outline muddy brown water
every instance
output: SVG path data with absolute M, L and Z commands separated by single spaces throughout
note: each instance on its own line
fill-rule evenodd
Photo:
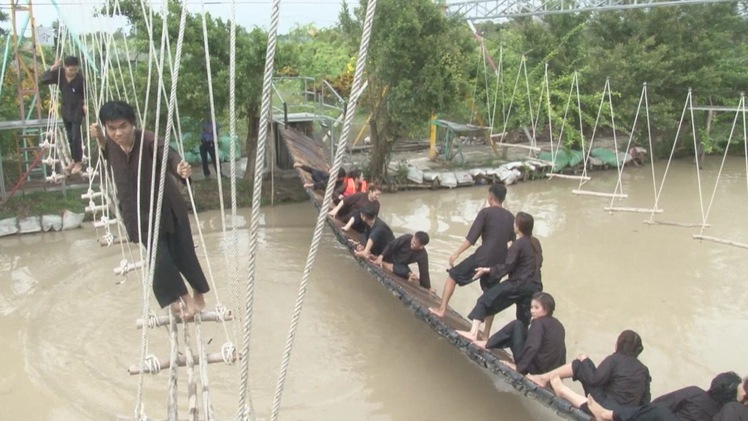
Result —
M 568 359 L 583 351 L 598 361 L 612 351 L 617 334 L 628 327 L 641 333 L 646 348 L 641 358 L 651 369 L 653 396 L 694 383 L 705 388 L 715 373 L 728 370 L 748 374 L 742 355 L 748 342 L 748 295 L 745 288 L 748 250 L 691 239 L 699 229 L 644 225 L 645 214 L 608 214 L 601 209 L 610 199 L 573 196 L 574 180 L 524 182 L 510 187 L 506 206 L 514 212 L 523 210 L 536 216 L 536 232 L 544 247 L 543 284 L 557 300 L 557 316 L 567 328 Z M 282 405 L 282 420 L 444 420 L 463 419 L 522 420 L 555 419 L 548 410 L 524 398 L 476 366 L 417 319 L 374 280 L 326 232 L 317 261 L 297 337 Z M 125 372 L 140 356 L 141 335 L 133 326 L 142 309 L 139 279 L 131 274 L 121 286 L 112 271 L 122 258 L 120 247 L 99 248 L 96 231 L 89 226 L 79 231 L 0 238 L 0 329 L 4 356 L 0 379 L 0 420 L 104 420 L 132 413 L 139 381 Z M 268 417 L 287 329 L 315 220 L 312 204 L 304 203 L 263 209 L 250 365 L 253 403 L 259 417 Z M 485 200 L 486 186 L 463 189 L 398 193 L 383 196 L 382 216 L 397 233 L 427 229 L 433 238 L 429 246 L 434 284 L 441 293 L 448 255 L 458 246 Z M 744 160 L 730 159 L 720 182 L 706 234 L 748 243 L 748 189 Z M 674 163 L 664 187 L 658 219 L 692 223 L 702 221 L 695 167 L 683 161 Z M 221 234 L 219 213 L 207 212 L 199 215 L 207 244 L 197 254 L 208 253 L 218 289 L 208 302 L 235 306 L 233 264 L 222 252 L 228 243 Z M 209 366 L 213 406 L 220 419 L 232 419 L 238 400 L 238 368 L 217 364 Z M 616 203 L 620 206 L 652 208 L 654 197 L 649 167 L 627 169 L 622 181 L 629 198 Z M 164 419 L 168 373 L 145 377 L 144 391 L 147 414 Z M 241 327 L 229 322 L 225 330 L 217 323 L 204 328 L 210 351 L 218 351 L 227 337 L 241 344 Z M 480 294 L 477 284 L 457 290 L 451 305 L 465 315 Z M 584 189 L 611 192 L 616 182 L 616 172 L 595 173 Z M 704 207 L 709 201 L 720 160 L 711 159 L 702 175 Z M 168 356 L 166 329 L 151 331 L 150 351 L 164 360 Z M 247 254 L 247 226 L 240 228 L 239 253 Z M 498 315 L 495 327 L 511 320 L 513 311 Z M 665 165 L 657 165 L 658 179 Z M 246 280 L 244 263 L 240 280 Z

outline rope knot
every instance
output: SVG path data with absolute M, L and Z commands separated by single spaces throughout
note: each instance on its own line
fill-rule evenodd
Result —
M 144 361 L 144 365 L 147 371 L 152 374 L 158 374 L 161 369 L 161 365 L 157 357 L 154 354 L 150 354 L 145 357 Z
M 233 365 L 235 352 L 236 352 L 236 347 L 231 341 L 224 343 L 221 349 L 221 354 L 224 361 L 227 365 Z
M 224 322 L 226 316 L 228 312 L 228 309 L 220 303 L 216 305 L 215 310 L 217 316 L 219 320 L 219 321 Z

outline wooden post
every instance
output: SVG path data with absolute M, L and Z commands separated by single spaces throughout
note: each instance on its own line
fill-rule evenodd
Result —
M 170 318 L 170 336 L 171 342 L 170 365 L 170 375 L 169 390 L 167 410 L 167 415 L 168 421 L 178 421 L 178 410 L 177 406 L 178 402 L 177 398 L 179 357 L 178 359 L 178 330 L 176 320 L 171 309 L 169 310 Z
M 198 349 L 199 369 L 201 380 L 201 390 L 200 394 L 203 400 L 203 415 L 205 420 L 212 421 L 213 419 L 213 411 L 210 399 L 210 391 L 208 373 L 208 360 L 204 343 L 201 332 L 201 327 L 202 317 L 199 313 L 195 318 L 196 337 Z
M 183 323 L 185 350 L 185 355 L 187 371 L 188 410 L 188 420 L 193 421 L 197 421 L 198 417 L 198 411 L 197 404 L 198 400 L 197 391 L 197 387 L 194 374 L 194 356 L 192 351 L 188 325 Z

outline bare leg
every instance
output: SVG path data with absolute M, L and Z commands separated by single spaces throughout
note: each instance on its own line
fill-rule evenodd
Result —
M 204 298 L 204 294 L 196 292 L 193 292 L 193 297 L 192 302 L 193 300 L 194 307 L 193 309 L 195 313 L 197 313 L 203 310 L 206 306 L 205 300 Z
M 592 395 L 588 395 L 588 401 L 587 399 L 588 408 L 594 417 L 596 421 L 613 421 L 614 419 L 613 411 L 606 409 L 596 402 Z
M 494 319 L 493 315 L 486 317 L 484 330 L 480 335 L 482 338 L 487 340 L 490 336 L 491 334 L 490 330 L 491 332 L 492 323 Z
M 395 264 L 384 262 L 382 262 L 382 267 L 387 270 L 391 272 L 393 271 L 394 265 Z
M 344 231 L 346 231 L 350 230 L 355 220 L 353 217 L 351 218 L 350 218 L 346 225 L 342 227 L 343 232 Z
M 473 320 L 472 323 L 471 330 L 469 331 L 457 330 L 456 332 L 461 336 L 474 342 L 478 339 L 478 334 L 481 321 L 477 320 Z
M 440 307 L 436 308 L 430 307 L 429 311 L 435 315 L 440 318 L 444 317 L 450 299 L 453 294 L 456 287 L 456 283 L 450 276 L 446 282 L 443 291 Z
M 530 380 L 543 387 L 547 386 L 552 377 L 557 376 L 561 378 L 561 379 L 570 378 L 573 376 L 572 363 L 568 363 L 551 371 L 550 372 L 538 375 L 529 375 L 526 377 Z
M 578 394 L 565 385 L 559 376 L 553 376 L 550 381 L 552 387 L 556 395 L 569 401 L 574 407 L 578 408 L 588 401 L 584 396 Z

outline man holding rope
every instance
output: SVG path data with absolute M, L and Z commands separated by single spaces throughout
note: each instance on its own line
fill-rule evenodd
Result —
M 135 112 L 129 104 L 121 101 L 111 101 L 102 105 L 98 116 L 106 131 L 106 136 L 97 122 L 90 126 L 91 136 L 97 139 L 100 149 L 113 174 L 120 209 L 130 241 L 142 243 L 149 250 L 148 238 L 149 230 L 155 226 L 156 201 L 151 211 L 151 200 L 157 198 L 159 182 L 155 179 L 155 191 L 151 192 L 153 166 L 156 166 L 156 177 L 160 174 L 164 143 L 157 140 L 155 133 L 135 128 Z M 188 320 L 205 307 L 204 294 L 209 291 L 209 286 L 196 255 L 186 206 L 172 177 L 167 177 L 164 184 L 160 228 L 158 234 L 153 290 L 159 305 L 163 308 L 171 304 L 172 311 Z M 187 180 L 191 174 L 191 167 L 174 150 L 170 150 L 165 164 L 169 173 Z M 183 275 L 193 290 L 193 297 L 189 294 L 182 278 Z M 184 304 L 185 310 L 181 311 L 180 304 Z

